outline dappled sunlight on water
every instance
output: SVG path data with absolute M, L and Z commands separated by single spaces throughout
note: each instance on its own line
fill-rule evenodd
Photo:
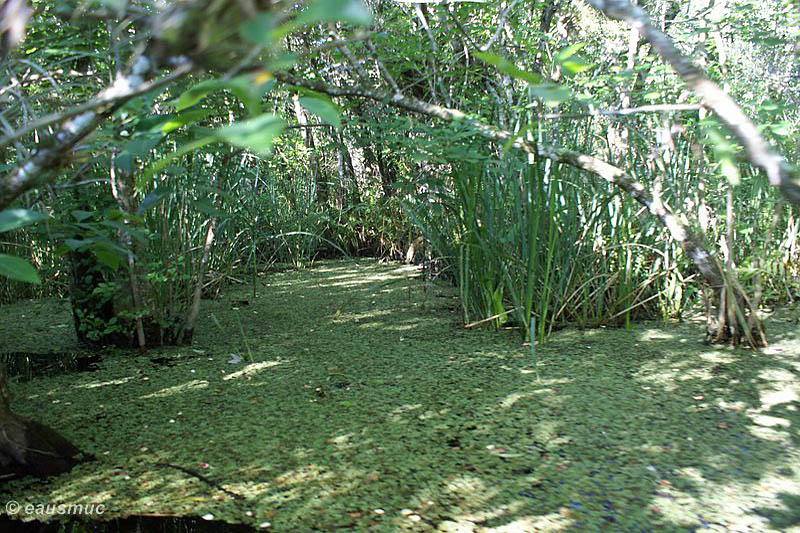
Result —
M 630 329 L 562 330 L 536 348 L 536 360 L 517 332 L 463 329 L 452 287 L 419 281 L 413 270 L 390 265 L 325 262 L 322 267 L 265 277 L 254 298 L 250 287 L 236 287 L 216 301 L 205 301 L 192 348 L 161 348 L 145 357 L 129 353 L 107 354 L 96 372 L 44 377 L 13 384 L 19 410 L 52 425 L 98 459 L 42 484 L 15 481 L 7 490 L 20 500 L 105 501 L 111 518 L 127 514 L 213 515 L 217 519 L 254 525 L 267 521 L 275 531 L 341 530 L 518 532 L 563 530 L 647 531 L 745 527 L 765 531 L 768 522 L 759 509 L 787 510 L 788 495 L 800 492 L 798 368 L 792 331 L 778 330 L 772 354 L 703 346 L 701 326 L 644 324 Z M 335 283 L 353 283 L 350 290 L 340 291 Z

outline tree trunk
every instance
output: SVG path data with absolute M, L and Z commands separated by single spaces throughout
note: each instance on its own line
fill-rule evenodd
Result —
M 382 146 L 377 144 L 374 150 L 370 147 L 364 147 L 364 151 L 365 157 L 368 163 L 373 164 L 377 168 L 380 179 L 383 196 L 388 199 L 394 194 L 394 190 L 393 186 L 396 181 L 396 173 L 392 167 L 391 162 L 387 162 L 384 158 L 382 152 Z
M 153 303 L 152 288 L 146 281 L 143 258 L 146 254 L 145 245 L 131 238 L 128 232 L 120 230 L 116 237 L 119 245 L 127 251 L 119 265 L 115 266 L 97 258 L 102 253 L 112 253 L 105 249 L 95 249 L 96 242 L 69 251 L 67 255 L 70 280 L 70 299 L 78 343 L 88 347 L 116 346 L 122 348 L 137 348 L 144 351 L 147 346 L 181 344 L 179 336 L 184 317 L 170 309 L 156 308 Z M 75 187 L 74 192 L 76 204 L 83 211 L 90 212 L 101 211 L 115 202 L 129 224 L 127 216 L 136 212 L 137 207 L 133 192 L 133 177 L 118 170 L 111 173 L 111 194 L 106 188 L 95 197 L 92 190 Z M 98 237 L 94 232 L 78 233 L 72 237 L 79 241 Z
M 312 129 L 308 127 L 308 117 L 305 111 L 299 102 L 299 98 L 296 94 L 293 98 L 293 102 L 296 119 L 301 127 L 301 135 L 305 146 L 308 151 L 308 162 L 311 175 L 316 191 L 316 199 L 319 204 L 324 205 L 328 204 L 328 185 L 322 175 L 313 134 Z

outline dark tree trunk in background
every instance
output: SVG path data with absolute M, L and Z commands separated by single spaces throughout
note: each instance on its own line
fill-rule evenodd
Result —
M 154 309 L 152 303 L 147 300 L 148 288 L 142 261 L 135 259 L 144 256 L 145 252 L 142 245 L 133 241 L 127 232 L 121 232 L 117 235 L 107 235 L 112 240 L 116 239 L 119 245 L 129 251 L 115 268 L 100 261 L 92 248 L 96 243 L 71 250 L 66 254 L 70 278 L 70 298 L 76 334 L 80 344 L 92 348 L 111 346 L 144 350 L 146 346 L 168 345 L 191 341 L 191 334 L 178 335 L 184 316 L 174 316 L 163 309 Z M 114 205 L 116 195 L 118 209 L 125 214 L 135 212 L 136 207 L 120 191 L 121 181 L 117 180 L 115 185 L 116 193 L 113 197 L 107 189 L 90 191 L 79 187 L 74 188 L 73 198 L 78 209 L 87 212 L 101 211 Z M 85 241 L 97 236 L 90 231 L 84 232 L 80 231 L 71 237 L 78 241 Z
M 385 198 L 389 198 L 394 194 L 394 190 L 393 186 L 396 181 L 396 173 L 390 162 L 383 156 L 381 145 L 376 145 L 375 150 L 371 147 L 365 147 L 364 152 L 367 162 L 373 165 L 377 168 L 380 179 L 383 194 Z
M 102 284 L 107 282 L 103 266 L 98 264 L 97 260 L 91 252 L 74 250 L 67 254 L 70 276 L 70 300 L 76 334 L 80 344 L 86 346 L 95 346 L 112 345 L 119 346 L 126 345 L 125 336 L 117 332 L 108 331 L 107 326 L 115 316 L 114 303 L 113 298 L 105 295 L 98 289 Z

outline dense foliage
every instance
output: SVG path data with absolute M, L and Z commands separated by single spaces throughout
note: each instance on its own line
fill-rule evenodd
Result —
M 200 68 L 125 101 L 45 171 L 47 176 L 3 212 L 0 302 L 48 294 L 71 295 L 79 333 L 85 341 L 133 343 L 134 327 L 163 343 L 190 339 L 192 307 L 230 281 L 255 283 L 258 273 L 275 262 L 302 266 L 321 256 L 372 255 L 423 261 L 459 286 L 465 323 L 534 328 L 537 338 L 569 321 L 583 326 L 626 323 L 641 317 L 679 317 L 700 299 L 704 282 L 668 231 L 623 189 L 560 160 L 515 149 L 520 142 L 558 146 L 607 161 L 650 190 L 704 241 L 751 307 L 797 300 L 800 253 L 798 212 L 749 165 L 735 139 L 639 33 L 580 2 L 414 4 L 320 0 L 306 8 L 279 4 L 263 11 L 214 3 L 191 43 L 150 16 L 162 7 L 145 2 L 36 2 L 25 39 L 4 61 L 2 168 L 10 173 L 47 144 L 75 106 L 124 78 L 144 48 L 185 52 Z M 788 161 L 797 161 L 800 88 L 797 4 L 783 0 L 713 2 L 652 0 L 642 4 L 658 27 L 731 95 Z M 507 133 L 505 143 L 486 136 L 477 122 Z M 401 98 L 433 106 L 411 114 Z M 444 118 L 440 109 L 459 111 Z

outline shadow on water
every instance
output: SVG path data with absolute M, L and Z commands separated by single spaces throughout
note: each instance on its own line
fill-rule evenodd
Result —
M 44 522 L 35 521 L 27 522 L 17 521 L 6 516 L 0 518 L 0 531 L 13 531 L 17 533 L 87 533 L 91 532 L 104 533 L 250 533 L 260 530 L 248 525 L 238 524 L 231 524 L 221 521 L 208 521 L 200 518 L 180 517 L 135 516 L 126 518 L 107 521 L 91 521 L 78 518 L 69 520 Z
M 93 371 L 98 370 L 103 358 L 99 355 L 91 355 L 83 353 L 66 352 L 44 353 L 14 352 L 0 353 L 0 364 L 4 364 L 8 376 L 21 382 L 28 381 L 36 377 L 54 376 L 71 373 Z

